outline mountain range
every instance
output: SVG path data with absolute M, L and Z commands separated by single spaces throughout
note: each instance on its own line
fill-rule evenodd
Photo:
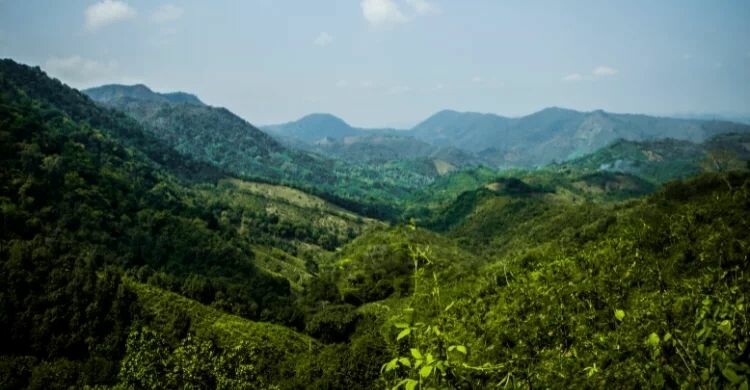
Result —
M 402 138 L 403 143 L 408 143 L 411 137 L 438 148 L 447 146 L 457 148 L 494 167 L 528 167 L 539 166 L 554 162 L 560 162 L 590 153 L 619 139 L 639 141 L 663 138 L 699 142 L 721 133 L 750 133 L 750 125 L 725 121 L 669 118 L 643 115 L 610 113 L 600 110 L 585 112 L 553 107 L 522 117 L 512 118 L 495 115 L 446 110 L 438 112 L 409 130 L 385 130 L 389 135 Z M 385 131 L 359 129 L 348 125 L 344 121 L 326 114 L 315 114 L 291 123 L 264 127 L 269 133 L 310 144 L 322 143 L 333 144 L 356 137 L 359 143 L 369 143 L 367 135 Z M 427 148 L 416 149 L 416 155 Z M 318 148 L 322 153 L 326 152 L 325 148 Z
M 701 142 L 718 134 L 750 132 L 750 125 L 725 121 L 658 117 L 644 115 L 611 113 L 600 110 L 585 112 L 553 107 L 526 116 L 513 118 L 490 114 L 442 110 L 408 130 L 357 128 L 330 114 L 310 114 L 296 121 L 257 128 L 225 109 L 205 105 L 198 97 L 184 92 L 158 93 L 143 85 L 106 85 L 83 91 L 96 101 L 132 116 L 177 150 L 197 156 L 200 160 L 216 164 L 238 174 L 261 179 L 303 183 L 310 180 L 310 171 L 320 170 L 320 157 L 357 163 L 386 163 L 392 161 L 426 159 L 442 172 L 466 166 L 484 165 L 495 168 L 536 167 L 555 162 L 562 162 L 583 156 L 618 140 L 643 141 L 665 138 L 693 142 Z

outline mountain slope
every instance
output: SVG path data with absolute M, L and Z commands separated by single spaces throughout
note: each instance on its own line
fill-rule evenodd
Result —
M 687 177 L 706 171 L 742 170 L 750 159 L 750 133 L 722 134 L 712 137 L 701 143 L 671 139 L 636 141 L 619 140 L 586 156 L 571 160 L 561 165 L 562 169 L 567 168 L 588 172 L 606 171 L 613 172 L 624 172 L 640 176 L 655 183 L 662 183 L 670 180 Z
M 164 95 L 151 92 L 144 86 L 140 85 L 132 87 L 106 86 L 83 91 L 96 101 L 117 109 L 134 118 L 157 137 L 179 152 L 248 177 L 280 179 L 283 175 L 280 169 L 274 169 L 269 164 L 274 155 L 285 152 L 284 148 L 269 136 L 237 116 L 225 109 L 211 107 L 201 104 L 175 103 Z M 221 146 L 230 143 L 234 147 L 230 149 Z
M 242 181 L 217 171 L 205 179 L 191 169 L 202 166 L 166 147 L 130 118 L 96 105 L 82 94 L 46 77 L 42 71 L 5 60 L 0 62 L 0 209 L 3 222 L 0 234 L 0 325 L 5 330 L 0 340 L 0 382 L 3 387 L 67 388 L 127 381 L 131 374 L 144 381 L 148 370 L 168 369 L 142 360 L 168 349 L 179 356 L 185 346 L 210 348 L 213 336 L 236 337 L 221 353 L 228 353 L 237 341 L 256 342 L 269 324 L 248 324 L 247 319 L 272 322 L 300 330 L 305 328 L 305 315 L 296 297 L 313 277 L 318 259 L 375 223 L 316 198 L 288 188 Z M 179 312 L 210 304 L 213 318 L 234 318 L 203 334 L 206 320 Z M 308 351 L 307 338 L 288 328 L 286 332 L 270 331 L 272 337 Z M 154 300 L 169 300 L 170 322 L 164 323 L 166 313 L 149 311 Z M 196 346 L 187 335 L 193 321 L 201 340 Z M 256 372 L 264 380 L 276 375 L 271 372 Z M 287 354 L 289 350 L 271 348 L 277 356 Z M 154 380 L 170 380 L 163 371 Z M 261 329 L 254 336 L 242 329 Z M 186 298 L 169 298 L 178 293 Z
M 292 149 L 284 146 L 262 131 L 225 109 L 201 105 L 157 101 L 135 97 L 116 97 L 99 103 L 137 120 L 147 132 L 184 154 L 235 175 L 248 179 L 292 186 L 317 195 L 357 213 L 381 219 L 396 219 L 400 214 L 398 210 L 405 194 L 429 178 L 417 172 L 405 172 L 362 163 L 327 157 L 304 150 Z

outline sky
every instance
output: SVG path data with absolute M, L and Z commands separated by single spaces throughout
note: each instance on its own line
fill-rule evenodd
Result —
M 237 0 L 233 1 L 87 0 L 0 0 L 0 56 L 39 67 L 73 87 L 84 88 L 109 83 L 144 83 L 158 92 L 183 91 L 194 93 L 211 106 L 224 106 L 256 125 L 290 121 L 313 112 L 330 112 L 359 127 L 408 127 L 443 109 L 488 112 L 509 116 L 525 115 L 550 106 L 652 114 L 703 113 L 750 114 L 750 0 L 517 1 L 473 0 Z

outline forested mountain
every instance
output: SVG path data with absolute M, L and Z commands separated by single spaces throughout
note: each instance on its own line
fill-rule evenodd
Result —
M 674 179 L 688 177 L 707 170 L 731 170 L 742 169 L 750 157 L 750 133 L 739 133 L 737 134 L 721 134 L 710 138 L 700 143 L 670 139 L 671 138 L 645 141 L 633 141 L 619 140 L 588 155 L 568 161 L 560 166 L 576 170 L 590 172 L 598 171 L 621 172 L 637 175 L 658 184 Z
M 433 179 L 402 165 L 394 166 L 373 166 L 348 162 L 284 146 L 264 132 L 226 109 L 181 101 L 176 102 L 163 97 L 175 94 L 156 94 L 142 86 L 125 87 L 119 86 L 106 86 L 83 91 L 104 106 L 114 109 L 136 120 L 147 132 L 177 151 L 197 160 L 244 178 L 292 186 L 317 194 L 345 208 L 370 216 L 387 219 L 397 218 L 395 204 L 401 196 L 415 186 Z M 379 183 L 373 187 L 373 181 Z
M 134 86 L 105 86 L 82 91 L 94 100 L 116 109 L 139 121 L 143 126 L 174 149 L 200 160 L 224 167 L 233 172 L 250 177 L 255 177 L 280 179 L 284 174 L 271 167 L 273 155 L 285 152 L 284 148 L 269 136 L 242 119 L 225 109 L 210 107 L 203 104 L 196 104 L 170 100 L 166 95 L 153 93 L 143 85 Z M 226 145 L 234 145 L 228 149 Z
M 82 94 L 46 77 L 42 71 L 3 59 L 0 68 L 3 167 L 0 178 L 3 227 L 0 247 L 2 290 L 2 347 L 1 384 L 10 389 L 28 381 L 29 387 L 57 387 L 111 382 L 126 369 L 118 365 L 129 348 L 128 333 L 154 322 L 142 292 L 173 291 L 224 312 L 302 329 L 304 314 L 294 297 L 314 274 L 316 258 L 376 224 L 316 198 L 288 188 L 243 182 L 173 151 L 126 116 L 97 106 Z M 166 327 L 186 331 L 191 323 L 188 305 L 179 309 Z M 277 332 L 273 327 L 251 325 L 262 331 Z
M 482 166 L 459 169 L 447 160 L 464 152 L 444 147 L 426 157 L 351 164 L 287 148 L 229 112 L 180 98 L 120 91 L 99 103 L 30 67 L 2 59 L 0 73 L 0 329 L 0 388 L 217 388 L 340 389 L 363 388 L 603 388 L 746 387 L 750 376 L 750 307 L 747 303 L 750 205 L 747 134 L 720 134 L 697 144 L 683 140 L 614 141 L 590 155 L 537 169 L 499 171 Z M 328 201 L 332 188 L 375 209 L 400 210 L 399 218 L 410 222 L 390 224 L 367 218 Z M 548 112 L 533 119 L 535 129 L 575 128 L 577 112 Z M 279 184 L 298 169 L 314 173 L 306 183 L 324 197 Z M 701 139 L 725 124 L 701 122 L 694 134 Z M 279 183 L 249 180 L 256 166 L 266 178 L 279 174 Z M 244 149 L 258 162 L 257 166 L 241 158 Z M 285 168 L 269 165 L 284 157 Z

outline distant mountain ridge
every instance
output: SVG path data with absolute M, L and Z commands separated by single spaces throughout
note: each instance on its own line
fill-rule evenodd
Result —
M 196 105 L 205 105 L 197 96 L 184 92 L 159 93 L 154 91 L 142 84 L 130 85 L 110 84 L 84 90 L 83 92 L 96 101 L 102 103 L 112 103 L 116 100 L 121 99 L 134 99 L 144 101 L 167 103 L 186 103 Z
M 750 126 L 733 122 L 696 120 L 655 117 L 636 114 L 618 114 L 597 110 L 588 112 L 552 107 L 523 117 L 515 118 L 502 117 L 491 114 L 459 113 L 451 111 L 441 111 L 416 126 L 411 131 L 418 138 L 430 143 L 451 142 L 453 146 L 476 153 L 500 166 L 533 166 L 571 159 L 594 151 L 618 139 L 637 141 L 665 138 L 695 142 L 701 142 L 718 134 L 750 132 Z
M 388 161 L 426 159 L 438 165 L 450 164 L 449 170 L 469 165 L 479 165 L 486 162 L 473 153 L 453 147 L 449 144 L 430 143 L 416 136 L 414 131 L 385 128 L 368 129 L 352 127 L 340 118 L 330 114 L 310 114 L 296 121 L 283 124 L 260 127 L 288 147 L 306 150 L 327 156 L 348 161 L 383 163 Z
M 378 129 L 363 129 L 350 126 L 345 121 L 330 114 L 312 114 L 293 122 L 262 127 L 291 147 L 307 149 L 335 157 L 347 156 L 365 161 L 390 154 L 380 152 L 377 148 L 393 148 L 395 144 L 402 151 L 393 158 L 416 158 L 428 156 L 446 146 L 464 152 L 463 160 L 495 167 L 531 167 L 570 160 L 593 152 L 617 140 L 642 141 L 667 138 L 699 143 L 719 134 L 750 132 L 750 125 L 725 121 L 659 117 L 636 114 L 619 114 L 599 110 L 584 112 L 557 107 L 550 107 L 529 115 L 513 118 L 492 114 L 443 110 L 435 114 L 408 130 Z M 389 135 L 389 144 L 378 144 L 376 135 Z M 434 146 L 434 148 L 416 147 L 415 140 Z
M 585 112 L 553 107 L 522 117 L 513 118 L 490 114 L 442 110 L 409 130 L 356 128 L 332 114 L 310 114 L 294 122 L 257 128 L 224 108 L 206 106 L 194 95 L 183 93 L 158 93 L 142 85 L 128 86 L 110 85 L 83 91 L 95 101 L 123 112 L 139 121 L 144 127 L 181 153 L 245 177 L 320 189 L 349 198 L 353 193 L 347 186 L 357 187 L 357 199 L 368 193 L 366 178 L 374 175 L 396 185 L 383 190 L 396 195 L 405 187 L 411 188 L 440 176 L 466 167 L 482 165 L 495 168 L 527 168 L 568 161 L 593 153 L 618 141 L 641 142 L 669 139 L 682 142 L 699 143 L 723 133 L 750 134 L 750 126 L 729 122 L 654 117 L 645 115 L 611 113 L 600 110 Z M 693 148 L 699 156 L 680 155 L 686 164 L 673 165 L 693 172 L 704 151 Z M 643 171 L 650 179 L 660 181 L 659 165 Z M 615 161 L 613 167 L 628 173 L 621 165 Z
M 261 126 L 261 129 L 277 137 L 286 138 L 291 138 L 311 144 L 324 140 L 328 138 L 336 140 L 340 140 L 346 137 L 353 137 L 377 135 L 402 135 L 406 131 L 390 128 L 361 128 L 352 126 L 340 118 L 334 115 L 326 113 L 314 113 L 305 116 L 295 121 L 280 124 Z

